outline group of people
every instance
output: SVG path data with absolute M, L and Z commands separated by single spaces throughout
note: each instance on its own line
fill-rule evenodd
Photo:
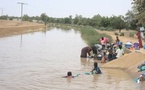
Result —
M 99 39 L 100 41 L 100 43 L 95 44 L 91 46 L 87 46 L 82 48 L 80 57 L 83 58 L 94 58 L 96 60 L 101 60 L 101 63 L 103 63 L 107 61 L 107 60 L 110 61 L 118 58 L 122 56 L 123 54 L 124 56 L 124 49 L 122 47 L 122 42 L 121 44 L 120 40 L 118 36 L 116 36 L 116 41 L 113 43 L 112 44 L 110 43 L 108 38 L 107 37 L 103 37 Z M 138 36 L 139 48 L 142 48 L 143 47 L 142 42 L 143 39 L 145 43 L 144 32 L 145 30 L 143 26 L 141 25 L 138 31 L 137 36 Z M 103 73 L 102 72 L 100 68 L 98 67 L 98 63 L 96 62 L 94 62 L 94 67 L 91 71 L 92 75 L 94 73 L 99 74 Z M 64 77 L 66 78 L 70 78 L 70 77 L 72 78 L 77 77 L 72 75 L 72 72 L 69 71 L 68 73 L 67 71 L 67 76 Z M 145 74 L 141 74 L 139 78 L 138 77 L 138 81 L 145 81 Z
M 116 42 L 111 44 L 109 43 L 109 39 L 105 37 L 100 38 L 100 44 L 96 44 L 92 46 L 87 46 L 83 48 L 82 48 L 80 57 L 83 58 L 92 57 L 97 60 L 101 60 L 102 64 L 104 62 L 106 62 L 106 60 L 110 61 L 117 58 L 121 57 L 124 53 L 124 50 L 122 48 L 122 43 L 120 41 L 118 36 L 116 36 Z

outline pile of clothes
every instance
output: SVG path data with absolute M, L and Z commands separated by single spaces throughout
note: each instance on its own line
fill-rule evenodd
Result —
M 134 80 L 138 83 L 145 81 L 145 73 L 142 73 L 139 77 Z M 145 71 L 145 62 L 144 62 L 137 67 L 139 69 L 138 72 L 140 72 Z
M 137 67 L 139 69 L 138 72 L 144 71 L 145 69 L 145 62 L 141 64 Z

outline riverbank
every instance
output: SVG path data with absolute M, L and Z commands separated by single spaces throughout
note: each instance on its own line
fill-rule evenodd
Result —
M 126 54 L 118 59 L 112 61 L 104 64 L 103 63 L 102 68 L 111 68 L 122 69 L 129 73 L 132 78 L 134 79 L 140 75 L 140 74 L 144 72 L 138 72 L 137 66 L 144 62 L 145 60 L 145 51 L 143 48 L 139 50 L 130 50 L 131 53 Z M 119 36 L 120 41 L 124 43 L 127 43 L 125 42 L 129 41 L 134 43 L 139 41 L 138 40 L 135 34 L 134 37 L 129 37 L 129 33 L 131 32 L 136 33 L 135 31 L 130 31 L 132 30 L 126 31 L 128 30 L 122 30 L 122 31 L 125 35 L 123 36 Z M 104 33 L 110 35 L 112 38 L 114 42 L 116 38 L 116 35 L 114 33 L 119 31 L 112 32 L 114 31 L 103 31 L 97 30 L 97 32 L 102 33 Z M 145 84 L 145 82 L 141 83 L 144 84 Z M 143 45 L 145 44 L 143 41 Z M 144 87 L 145 89 L 145 86 L 143 86 Z
M 32 32 L 41 31 L 45 29 L 45 25 L 43 24 L 36 23 L 24 21 L 23 20 L 22 25 L 20 21 L 16 21 L 6 20 L 0 20 L 0 37 L 4 37 L 14 35 L 22 34 Z

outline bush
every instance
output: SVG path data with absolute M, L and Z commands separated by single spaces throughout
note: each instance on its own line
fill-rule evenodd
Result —
M 102 31 L 105 30 L 107 29 L 104 27 L 101 27 L 98 29 Z
M 113 31 L 115 29 L 111 27 L 106 27 L 106 30 L 109 31 Z
M 120 33 L 120 36 L 124 36 L 124 33 Z
M 129 35 L 130 37 L 134 37 L 134 34 L 130 32 Z
M 118 35 L 118 33 L 116 32 L 113 34 Z

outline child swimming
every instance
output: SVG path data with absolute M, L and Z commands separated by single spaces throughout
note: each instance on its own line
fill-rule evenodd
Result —
M 72 76 L 72 72 L 70 70 L 68 73 L 67 71 L 67 76 L 62 77 L 64 78 L 74 78 L 76 76 Z

